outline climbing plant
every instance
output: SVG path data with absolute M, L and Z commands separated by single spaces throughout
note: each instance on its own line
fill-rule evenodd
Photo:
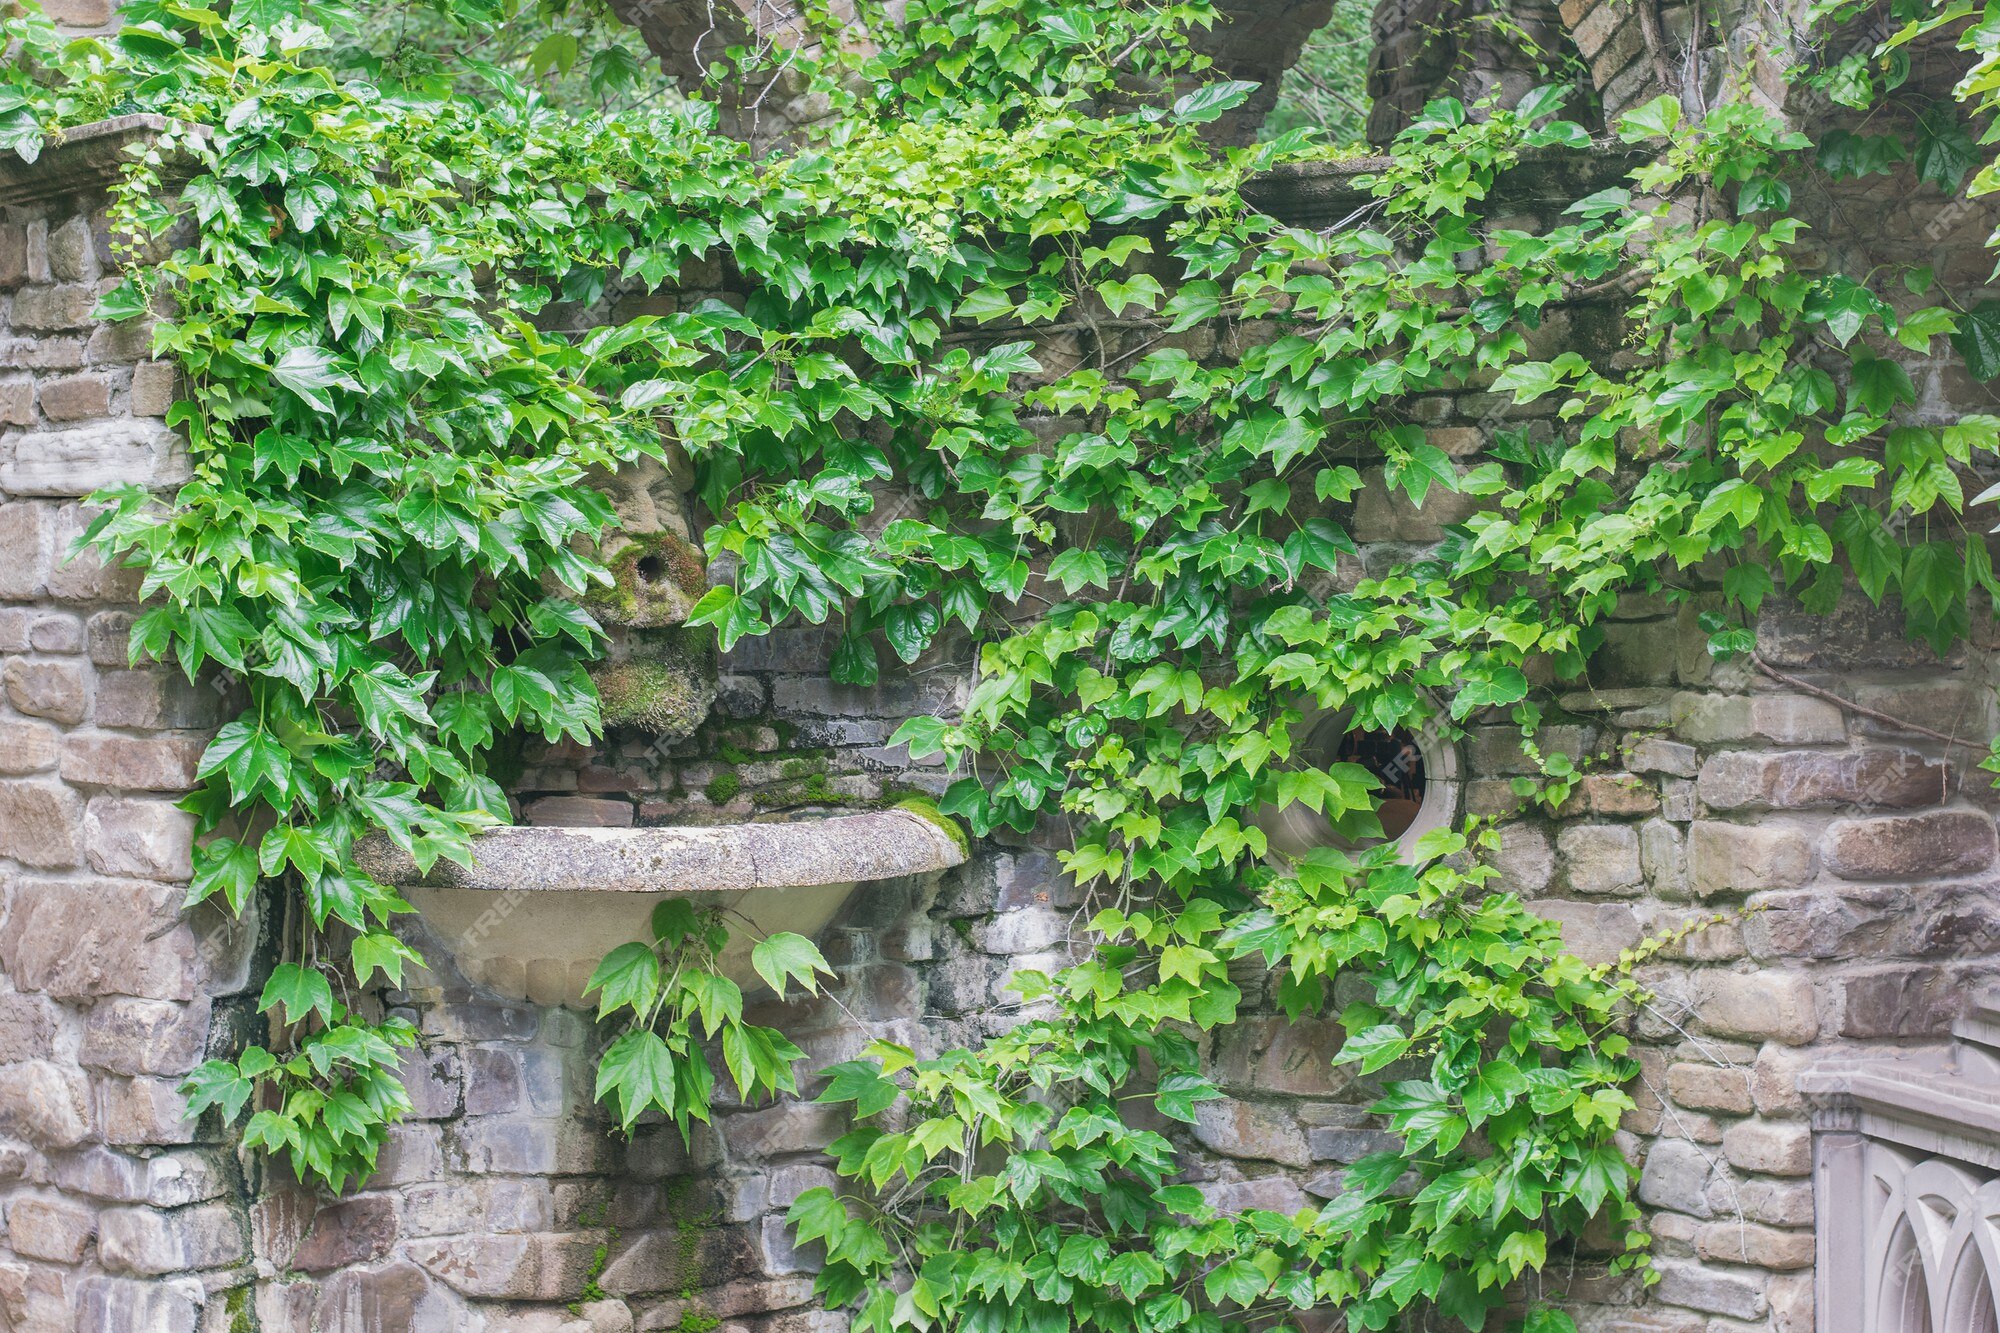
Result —
M 1220 150 L 1203 133 L 1250 89 L 1210 78 L 1186 36 L 1218 18 L 1206 3 L 913 0 L 867 52 L 831 51 L 810 74 L 841 115 L 802 144 L 755 160 L 695 101 L 572 117 L 501 66 L 347 60 L 339 6 L 260 0 L 219 11 L 141 0 L 115 39 L 64 44 L 32 13 L 5 19 L 0 137 L 26 156 L 68 124 L 141 108 L 172 123 L 128 171 L 115 215 L 134 261 L 104 314 L 154 320 L 155 350 L 180 365 L 195 476 L 169 503 L 119 491 L 87 540 L 146 571 L 134 651 L 231 674 L 246 706 L 203 757 L 194 900 L 242 909 L 266 888 L 287 952 L 262 997 L 273 1040 L 195 1072 L 191 1106 L 249 1118 L 245 1137 L 335 1190 L 365 1173 L 406 1100 L 392 1071 L 411 1029 L 373 1016 L 365 990 L 418 960 L 389 925 L 408 905 L 355 862 L 356 840 L 377 834 L 427 866 L 507 814 L 486 759 L 503 729 L 588 741 L 600 727 L 586 662 L 603 633 L 576 599 L 607 574 L 590 552 L 611 515 L 591 476 L 656 449 L 663 426 L 695 459 L 710 556 L 733 573 L 694 608 L 724 647 L 789 622 L 839 625 L 832 675 L 860 685 L 962 633 L 977 646 L 977 682 L 961 715 L 911 720 L 898 738 L 961 773 L 942 805 L 975 830 L 1062 831 L 1064 867 L 1095 896 L 1091 957 L 1055 975 L 1017 975 L 1027 1021 L 977 1048 L 925 1055 L 883 1043 L 825 1073 L 822 1100 L 852 1106 L 856 1128 L 829 1147 L 848 1185 L 801 1195 L 790 1220 L 828 1252 L 819 1290 L 868 1328 L 1218 1330 L 1336 1305 L 1355 1328 L 1387 1328 L 1430 1308 L 1476 1329 L 1597 1216 L 1612 1266 L 1637 1264 L 1645 1243 L 1615 1133 L 1636 1067 L 1620 1029 L 1635 993 L 1617 968 L 1588 968 L 1562 951 L 1558 929 L 1489 884 L 1490 829 L 1440 830 L 1413 849 L 1274 855 L 1255 813 L 1301 802 L 1352 834 L 1375 830 L 1372 775 L 1297 752 L 1308 704 L 1384 729 L 1511 719 L 1558 801 L 1574 769 L 1533 745 L 1546 686 L 1582 676 L 1622 596 L 1702 597 L 1715 652 L 1748 650 L 1751 614 L 1780 591 L 1824 611 L 1851 578 L 1942 648 L 1999 592 L 1983 543 L 1963 540 L 1960 470 L 1996 449 L 1994 420 L 1922 425 L 1898 355 L 1977 328 L 1977 313 L 1883 296 L 1877 282 L 1801 265 L 1788 178 L 1816 169 L 1812 143 L 1733 102 L 1691 120 L 1664 98 L 1617 122 L 1635 170 L 1536 232 L 1486 217 L 1497 181 L 1526 157 L 1601 152 L 1547 88 L 1510 107 L 1436 101 L 1399 140 L 1358 218 L 1326 230 L 1284 225 L 1244 197 L 1259 172 L 1328 151 L 1307 129 Z M 1216 1096 L 1198 1049 L 1249 1002 L 1232 978 L 1259 960 L 1290 1017 L 1339 1010 L 1342 1063 L 1377 1081 L 1395 1148 L 1361 1159 L 1323 1209 L 1222 1212 L 1185 1182 L 1175 1129 Z M 634 1018 L 599 1074 L 624 1126 L 654 1110 L 688 1127 L 709 1114 L 711 1037 L 744 1096 L 793 1087 L 796 1050 L 712 981 L 718 922 L 670 913 L 592 979 L 603 1011 Z M 1402 502 L 1478 501 L 1442 542 L 1391 567 L 1359 572 L 1343 518 L 1373 465 Z M 1555 408 L 1543 429 L 1503 428 L 1475 461 L 1449 457 L 1407 411 L 1413 395 L 1471 389 Z M 607 300 L 720 258 L 744 297 L 609 326 Z M 1558 312 L 1609 303 L 1630 333 L 1616 358 L 1546 347 Z M 823 963 L 803 939 L 774 936 L 757 953 L 768 981 L 812 987 Z M 1543 1333 L 1569 1321 L 1538 1304 L 1522 1318 Z

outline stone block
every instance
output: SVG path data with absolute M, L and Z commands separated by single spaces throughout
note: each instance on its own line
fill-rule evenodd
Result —
M 39 869 L 72 869 L 82 864 L 82 828 L 84 809 L 82 798 L 69 787 L 49 781 L 31 780 L 23 781 L 0 781 L 0 855 Z
M 85 641 L 83 622 L 77 617 L 66 613 L 57 612 L 37 616 L 30 627 L 30 646 L 34 651 L 61 654 L 74 654 L 82 652 Z
M 788 1101 L 770 1107 L 718 1116 L 719 1126 L 732 1158 L 768 1157 L 788 1153 L 819 1151 L 847 1130 L 847 1113 L 838 1106 Z
M 183 440 L 157 420 L 121 419 L 74 425 L 62 429 L 24 433 L 15 440 L 11 458 L 0 464 L 0 488 L 20 496 L 82 497 L 111 485 L 134 484 L 154 489 L 177 485 L 187 479 L 190 465 Z
M 26 229 L 21 223 L 0 224 L 0 289 L 9 289 L 20 286 L 27 278 L 27 262 Z
M 1638 833 L 1632 826 L 1617 824 L 1582 824 L 1565 827 L 1558 833 L 1557 848 L 1569 886 L 1575 892 L 1590 895 L 1623 895 L 1636 892 L 1643 882 Z
M 211 729 L 218 726 L 234 708 L 237 694 L 220 679 L 206 677 L 191 683 L 175 668 L 149 667 L 130 670 L 100 670 L 94 689 L 93 718 L 98 726 L 155 730 L 178 729 Z
M 26 375 L 0 375 L 0 425 L 29 426 L 36 422 L 33 378 Z
M 522 1108 L 522 1077 L 520 1056 L 512 1050 L 499 1047 L 473 1047 L 464 1049 L 462 1055 L 465 1071 L 464 1097 L 466 1115 L 505 1113 Z
M 1723 1137 L 1723 1153 L 1731 1164 L 1742 1170 L 1777 1176 L 1800 1177 L 1810 1174 L 1812 1163 L 1812 1138 L 1810 1128 L 1804 1124 L 1759 1120 L 1746 1120 L 1726 1128 Z
M 88 217 L 77 213 L 49 231 L 47 242 L 47 261 L 52 278 L 62 282 L 94 282 L 102 275 Z M 59 8 L 44 8 L 58 22 L 81 27 L 100 27 L 110 22 L 110 0 L 61 0 Z
M 1614 687 L 1671 684 L 1675 673 L 1677 628 L 1672 620 L 1605 622 L 1603 641 L 1591 658 L 1591 677 L 1593 681 Z
M 249 1254 L 242 1224 L 228 1206 L 215 1202 L 172 1211 L 136 1207 L 108 1208 L 99 1217 L 99 1258 L 107 1270 L 145 1276 L 157 1276 L 222 1267 L 244 1260 Z
M 1754 1109 L 1747 1070 L 1740 1068 L 1700 1063 L 1682 1062 L 1668 1068 L 1668 1092 L 1676 1104 L 1689 1109 L 1747 1115 Z
M 91 799 L 86 810 L 83 833 L 85 852 L 91 868 L 101 874 L 165 880 L 184 881 L 192 876 L 191 860 L 195 822 L 192 815 L 165 801 L 99 796 Z
M 18 600 L 36 598 L 45 592 L 49 565 L 49 506 L 30 502 L 0 503 L 0 598 Z
M 144 361 L 134 367 L 129 394 L 129 410 L 136 417 L 164 417 L 177 399 L 177 370 L 168 362 Z
M 1616 818 L 1632 818 L 1657 813 L 1661 806 L 1660 796 L 1651 783 L 1633 774 L 1600 774 L 1584 775 L 1557 813 L 1563 817 L 1573 817 L 1584 812 Z
M 205 743 L 199 739 L 169 736 L 149 737 L 73 734 L 65 738 L 59 773 L 66 781 L 128 790 L 177 792 L 191 789 Z
M 196 935 L 180 913 L 181 888 L 169 885 L 120 880 L 50 880 L 18 879 L 7 885 L 8 916 L 0 930 L 0 960 L 17 987 L 62 998 L 87 999 L 110 995 L 182 1001 L 193 1000 L 199 986 Z
M 400 1057 L 399 1076 L 413 1105 L 409 1116 L 416 1120 L 439 1120 L 453 1118 L 461 1113 L 463 1098 L 463 1079 L 457 1050 L 450 1046 L 437 1046 L 427 1050 L 419 1046 L 406 1049 Z
M 114 996 L 97 1002 L 87 1016 L 78 1063 L 118 1075 L 184 1075 L 202 1060 L 208 1033 L 210 1009 L 205 999 L 188 1004 Z
M 84 504 L 65 504 L 56 511 L 51 538 L 53 557 L 47 584 L 50 596 L 75 602 L 138 602 L 143 578 L 142 570 L 121 564 L 108 565 L 92 550 L 76 550 L 76 544 L 100 509 Z
M 1699 820 L 1690 826 L 1687 844 L 1687 868 L 1691 890 L 1702 898 L 1800 886 L 1811 877 L 1813 862 L 1811 845 L 1803 830 L 1780 824 L 1736 824 Z
M 16 1254 L 66 1265 L 79 1262 L 96 1228 L 96 1211 L 87 1205 L 57 1196 L 28 1196 L 15 1199 L 6 1210 L 7 1238 Z
M 1224 1098 L 1196 1104 L 1195 1138 L 1210 1150 L 1232 1158 L 1273 1162 L 1299 1170 L 1309 1166 L 1312 1158 L 1304 1131 L 1282 1108 L 1266 1104 Z
M 95 283 L 66 283 L 24 287 L 15 294 L 12 309 L 12 324 L 15 329 L 36 332 L 58 332 L 83 329 L 91 326 L 98 295 Z
M 587 1174 L 604 1169 L 610 1158 L 608 1141 L 590 1124 L 576 1120 L 548 1120 L 508 1117 L 481 1117 L 461 1121 L 454 1135 L 464 1171 L 510 1175 Z
M 1908 1037 L 1940 1037 L 1963 1009 L 1967 981 L 1952 971 L 1941 967 L 1906 964 L 1844 975 L 1833 983 L 1841 1036 L 1855 1038 Z
M 1709 1154 L 1697 1145 L 1684 1139 L 1668 1138 L 1655 1141 L 1647 1152 L 1639 1180 L 1638 1197 L 1649 1206 L 1704 1218 L 1714 1215 L 1707 1195 L 1714 1166 Z
M 53 1058 L 55 1040 L 62 1017 L 55 1004 L 44 996 L 28 994 L 0 993 L 0 1064 L 37 1059 Z
M 1684 740 L 1700 745 L 1739 741 L 1760 740 L 1792 745 L 1839 744 L 1846 739 L 1845 717 L 1837 705 L 1816 698 L 1787 694 L 1727 695 L 1710 693 L 1682 692 L 1671 700 L 1670 717 L 1676 733 Z
M 725 1286 L 745 1279 L 783 1277 L 762 1271 L 763 1241 L 760 1229 L 716 1227 L 693 1231 L 677 1228 L 655 1228 L 639 1235 L 623 1253 L 615 1254 L 600 1282 L 606 1291 L 616 1295 L 664 1292 L 679 1294 L 692 1288 L 698 1290 Z
M 129 631 L 135 617 L 131 612 L 113 610 L 95 613 L 88 620 L 86 626 L 88 655 L 94 664 L 103 667 L 127 667 L 130 662 Z
M 8 700 L 22 713 L 73 726 L 83 721 L 87 707 L 87 686 L 84 666 L 73 660 L 14 657 L 5 662 L 4 687 Z
M 1779 1226 L 1811 1226 L 1816 1218 L 1811 1182 L 1752 1179 L 1730 1186 L 1733 1200 L 1729 1206 L 1717 1209 L 1720 1214 L 1739 1206 L 1745 1218 L 1754 1222 Z
M 88 1141 L 91 1133 L 87 1080 L 80 1070 L 42 1059 L 0 1066 L 0 1131 L 43 1149 L 74 1148 Z
M 1843 752 L 1795 751 L 1775 752 L 1730 752 L 1713 756 L 1703 765 L 1697 781 L 1697 796 L 1710 807 L 1718 810 L 1831 808 L 1845 805 L 1905 809 L 1937 804 L 1948 797 L 1950 785 L 1947 766 L 1911 750 L 1885 747 Z
M 510 1236 L 472 1236 L 450 1239 L 412 1241 L 405 1246 L 407 1255 L 436 1278 L 463 1295 L 476 1298 L 554 1301 L 573 1300 L 596 1270 L 595 1249 L 606 1240 L 601 1231 Z M 609 1291 L 611 1271 L 608 1267 L 599 1279 Z
M 1705 969 L 1696 981 L 1696 1015 L 1705 1028 L 1717 1036 L 1748 1040 L 1772 1040 L 1788 1045 L 1804 1045 L 1819 1035 L 1820 1023 L 1811 979 L 1805 975 L 1771 971 L 1744 973 Z
M 1945 810 L 1914 815 L 1838 820 L 1827 829 L 1824 844 L 1824 864 L 1832 873 L 1849 880 L 1929 879 L 1968 874 L 1990 867 L 1998 849 L 1992 816 L 1973 810 Z
M 1275 1016 L 1259 1017 L 1247 1016 L 1216 1030 L 1213 1056 L 1214 1076 L 1224 1090 L 1330 1098 L 1339 1096 L 1352 1086 L 1351 1070 L 1331 1064 L 1344 1042 L 1344 1030 L 1334 1021 L 1308 1016 L 1294 1022 Z
M 111 383 L 104 372 L 86 372 L 43 381 L 38 388 L 42 414 L 53 423 L 66 423 L 106 417 L 110 413 Z
M 395 1242 L 398 1230 L 395 1200 L 388 1195 L 376 1194 L 345 1199 L 319 1208 L 305 1236 L 292 1255 L 290 1267 L 304 1272 L 321 1273 L 371 1262 L 385 1255 Z
M 329 1276 L 319 1290 L 316 1314 L 319 1328 L 330 1330 L 406 1329 L 416 1333 L 422 1330 L 451 1328 L 460 1321 L 456 1303 L 418 1266 L 404 1259 L 378 1267 L 352 1269 Z M 265 1328 L 276 1327 L 267 1321 Z
M 1505 825 L 1499 830 L 1499 845 L 1491 863 L 1499 873 L 1493 887 L 1531 899 L 1547 888 L 1554 874 L 1554 853 L 1548 835 L 1538 826 L 1518 822 Z
M 1661 1260 L 1654 1265 L 1661 1278 L 1654 1290 L 1654 1299 L 1663 1303 L 1742 1320 L 1759 1320 L 1768 1312 L 1768 1305 L 1763 1288 L 1763 1274 L 1752 1271 L 1732 1271 L 1681 1261 Z
M 157 1281 L 94 1276 L 83 1279 L 78 1285 L 76 1333 L 192 1333 L 196 1333 L 203 1301 L 203 1288 L 197 1280 Z
M 1593 965 L 1615 962 L 1623 951 L 1635 947 L 1644 936 L 1632 907 L 1621 904 L 1548 899 L 1528 903 L 1529 910 L 1544 918 L 1558 922 L 1562 929 L 1563 948 L 1579 959 Z
M 1003 956 L 1011 956 L 1041 951 L 1055 946 L 1068 936 L 1068 921 L 1065 915 L 1049 909 L 1028 908 L 999 914 L 973 928 L 973 944 L 986 953 Z
M 1957 680 L 1900 679 L 1891 684 L 1864 684 L 1852 691 L 1855 702 L 1890 717 L 1948 735 L 1979 736 L 1991 734 L 1991 691 Z M 1867 735 L 1912 736 L 1916 734 L 1876 718 L 1857 715 L 1853 721 L 1857 731 Z
M 512 1180 L 495 1178 L 420 1184 L 403 1192 L 402 1230 L 412 1236 L 471 1233 L 512 1234 L 551 1230 L 555 1220 L 552 1184 L 545 1180 Z
M 634 807 L 629 800 L 613 798 L 573 796 L 552 796 L 533 801 L 524 811 L 523 822 L 531 825 L 558 827 L 632 827 L 634 820 Z
M 1715 1259 L 1721 1263 L 1747 1263 L 1783 1273 L 1812 1268 L 1812 1233 L 1808 1231 L 1783 1231 L 1748 1221 L 1714 1221 L 1694 1232 L 1694 1253 L 1705 1259 Z
M 97 1082 L 97 1109 L 100 1132 L 106 1143 L 116 1146 L 184 1145 L 195 1141 L 195 1125 L 187 1114 L 187 1101 L 179 1092 L 180 1078 L 137 1077 L 128 1079 L 105 1077 Z

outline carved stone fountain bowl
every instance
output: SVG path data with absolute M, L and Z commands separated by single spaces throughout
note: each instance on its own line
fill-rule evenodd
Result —
M 793 821 L 697 827 L 617 829 L 526 826 L 491 829 L 477 836 L 471 868 L 442 859 L 422 873 L 405 852 L 376 837 L 358 848 L 358 862 L 380 882 L 399 887 L 468 979 L 508 999 L 581 1007 L 588 978 L 604 955 L 620 944 L 647 938 L 653 906 L 667 897 L 681 896 L 730 909 L 731 938 L 719 961 L 722 971 L 750 992 L 762 985 L 750 964 L 750 949 L 763 936 L 783 930 L 817 937 L 863 884 L 950 869 L 966 859 L 962 844 L 932 819 L 903 809 Z

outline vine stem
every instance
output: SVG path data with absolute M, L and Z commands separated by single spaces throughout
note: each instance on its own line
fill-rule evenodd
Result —
M 1869 707 L 1845 698 L 1775 668 L 1753 651 L 1750 655 L 1752 664 L 1765 676 L 1793 688 L 1828 701 L 1847 711 L 1876 720 L 1899 729 L 1934 739 L 1945 744 L 1985 753 L 1991 747 L 1973 743 Z

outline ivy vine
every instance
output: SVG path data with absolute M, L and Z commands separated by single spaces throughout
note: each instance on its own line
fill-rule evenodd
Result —
M 508 814 L 485 759 L 503 728 L 589 741 L 601 727 L 585 664 L 604 636 L 577 598 L 608 575 L 589 552 L 612 516 L 588 475 L 658 450 L 662 426 L 695 460 L 711 559 L 734 572 L 694 609 L 724 647 L 787 623 L 839 624 L 834 678 L 872 684 L 885 657 L 913 664 L 955 623 L 977 643 L 977 683 L 961 716 L 911 719 L 897 738 L 962 773 L 942 804 L 975 830 L 1063 831 L 1062 865 L 1095 897 L 1089 960 L 1014 980 L 1031 1018 L 978 1048 L 925 1055 L 885 1043 L 821 1074 L 856 1126 L 829 1148 L 847 1185 L 801 1195 L 790 1221 L 828 1254 L 818 1290 L 860 1328 L 1218 1330 L 1335 1305 L 1355 1329 L 1391 1328 L 1428 1308 L 1478 1330 L 1587 1226 L 1614 1270 L 1644 1261 L 1617 1125 L 1628 1108 L 1630 981 L 1564 954 L 1558 929 L 1491 885 L 1489 826 L 1438 831 L 1412 849 L 1273 854 L 1256 813 L 1301 802 L 1352 834 L 1375 829 L 1372 774 L 1296 753 L 1308 705 L 1387 730 L 1512 721 L 1531 757 L 1546 687 L 1581 676 L 1623 596 L 1705 597 L 1713 651 L 1745 652 L 1758 607 L 1779 593 L 1825 611 L 1851 579 L 1941 649 L 2000 591 L 1982 542 L 1964 539 L 1962 475 L 2000 445 L 2000 421 L 1922 425 L 1897 347 L 1922 355 L 1949 336 L 1978 364 L 1983 312 L 1889 298 L 1863 279 L 1801 265 L 1789 180 L 1827 167 L 1827 149 L 1734 102 L 1691 120 L 1664 98 L 1617 121 L 1645 165 L 1535 233 L 1487 217 L 1496 182 L 1525 157 L 1602 152 L 1547 88 L 1510 107 L 1435 101 L 1396 143 L 1361 218 L 1322 230 L 1285 225 L 1244 198 L 1267 168 L 1328 153 L 1307 129 L 1220 150 L 1202 132 L 1251 90 L 1208 78 L 1187 37 L 1214 9 L 1101 0 L 911 0 L 900 25 L 869 13 L 878 46 L 810 71 L 841 116 L 800 146 L 756 160 L 696 101 L 573 117 L 496 65 L 340 64 L 339 6 L 248 0 L 226 12 L 140 0 L 115 38 L 63 44 L 33 12 L 0 19 L 0 144 L 30 156 L 63 126 L 140 108 L 172 123 L 127 173 L 116 215 L 138 255 L 104 314 L 153 320 L 155 351 L 179 364 L 196 475 L 169 504 L 118 491 L 87 540 L 146 571 L 134 652 L 236 673 L 249 702 L 202 759 L 194 901 L 281 904 L 287 955 L 262 996 L 273 1040 L 196 1071 L 191 1097 L 333 1190 L 365 1175 L 406 1100 L 392 1070 L 415 1033 L 371 1008 L 367 987 L 419 961 L 390 925 L 409 905 L 354 864 L 357 838 L 385 835 L 427 866 Z M 1343 1063 L 1376 1080 L 1395 1148 L 1355 1162 L 1331 1203 L 1295 1214 L 1219 1211 L 1182 1176 L 1177 1130 L 1215 1097 L 1199 1047 L 1250 1003 L 1230 975 L 1254 958 L 1289 1017 L 1340 1010 Z M 745 1097 L 794 1088 L 796 1047 L 741 1020 L 741 996 L 713 973 L 720 924 L 674 908 L 592 979 L 603 1011 L 637 1019 L 599 1071 L 623 1125 L 656 1111 L 688 1128 L 709 1113 L 711 1038 Z M 1355 579 L 1343 516 L 1371 467 L 1410 506 L 1456 491 L 1478 503 L 1431 549 Z M 1414 396 L 1472 391 L 1555 402 L 1552 429 L 1503 428 L 1475 460 L 1449 457 L 1407 411 Z M 560 315 L 722 258 L 745 297 L 581 332 Z M 1630 333 L 1615 359 L 1539 350 L 1552 313 L 1609 303 Z M 824 963 L 803 939 L 759 945 L 766 980 L 812 986 Z M 1033 340 L 1060 328 L 1081 340 L 1075 366 L 1043 365 Z M 1574 773 L 1560 755 L 1540 759 L 1553 803 Z M 1540 1333 L 1570 1321 L 1536 1304 L 1519 1318 Z

